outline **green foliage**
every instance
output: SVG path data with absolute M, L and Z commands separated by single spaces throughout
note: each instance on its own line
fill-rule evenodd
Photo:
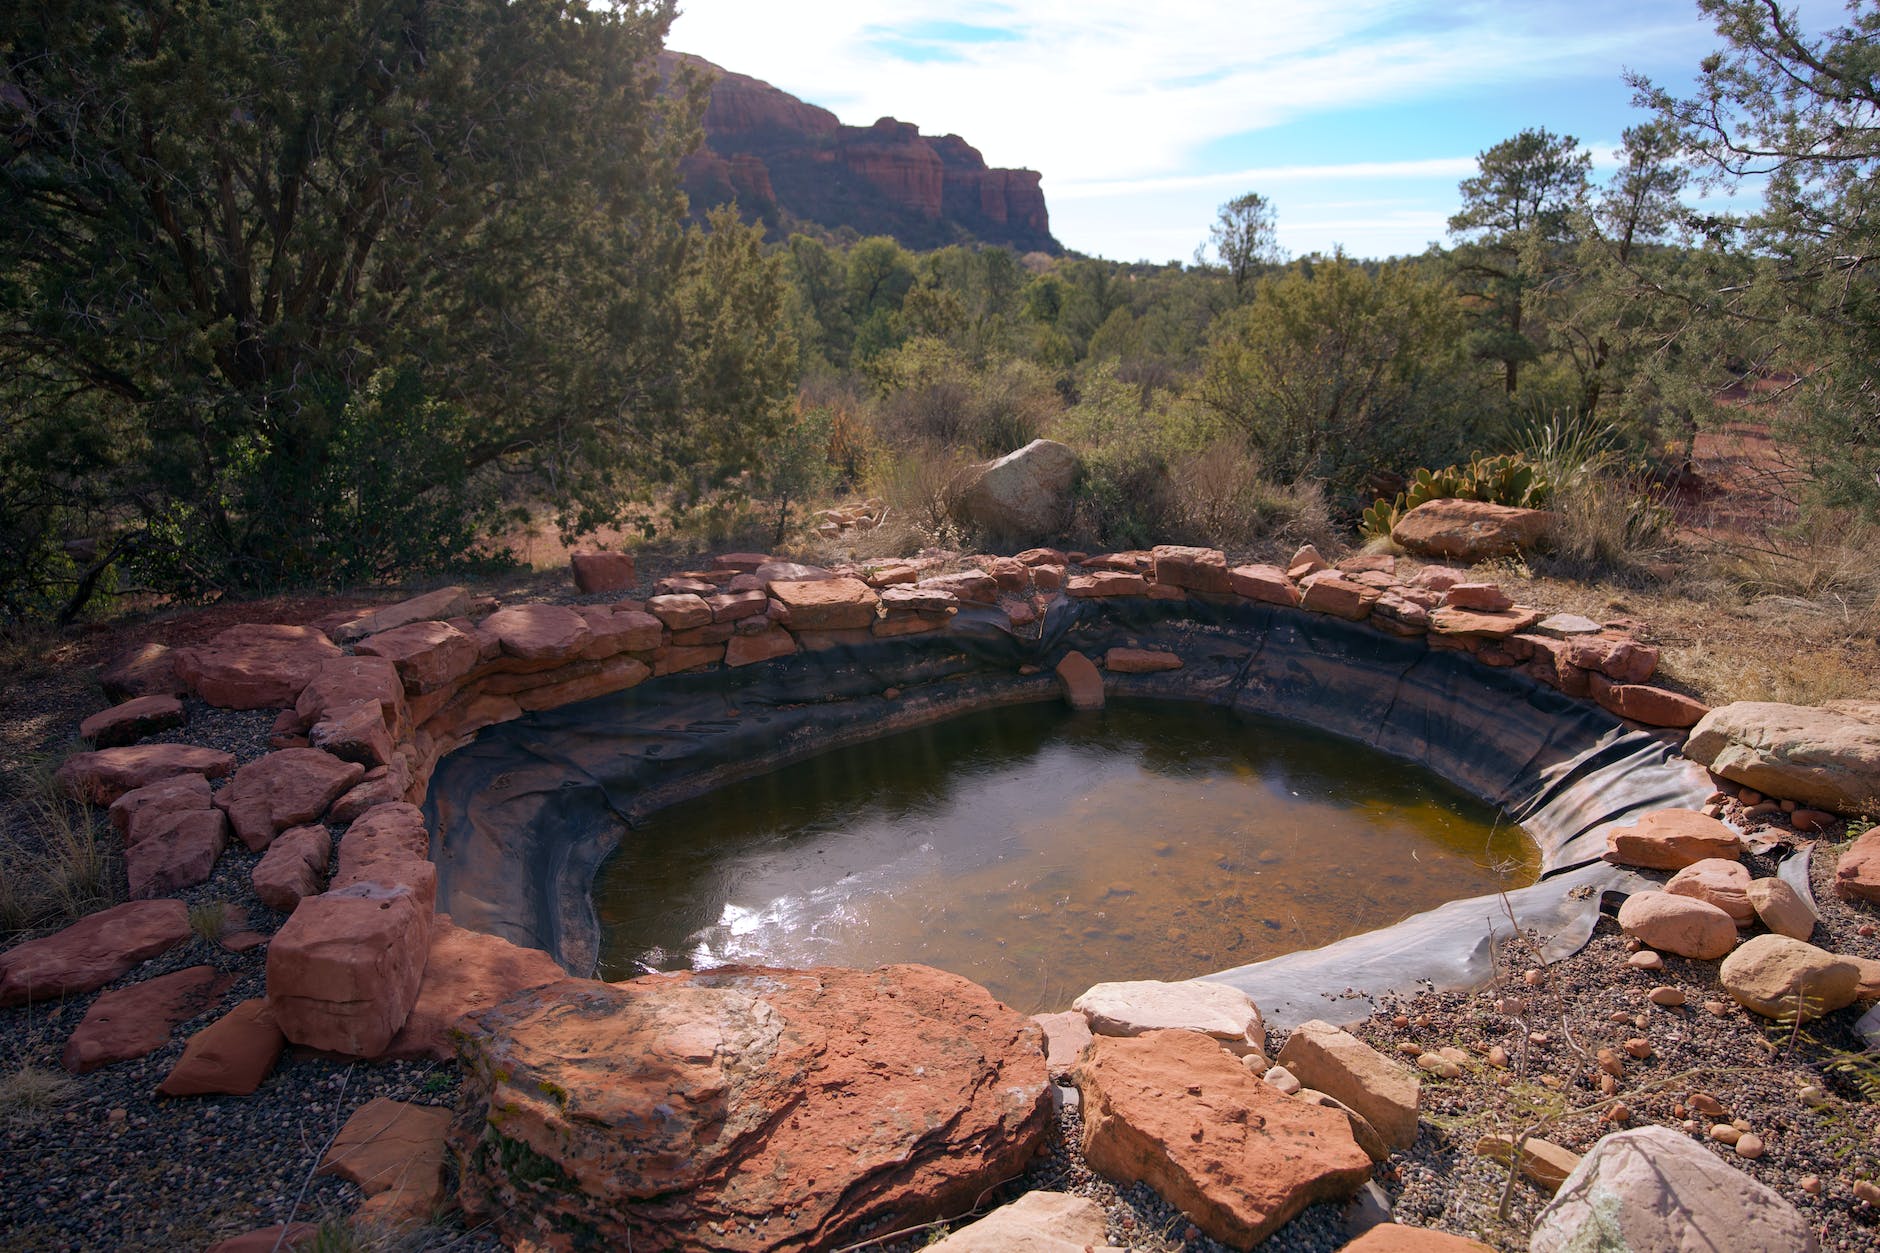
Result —
M 1462 499 L 1523 508 L 1544 508 L 1552 497 L 1553 485 L 1531 461 L 1517 455 L 1475 457 L 1465 464 L 1452 465 L 1436 470 L 1417 468 L 1406 490 L 1391 499 L 1380 498 L 1363 511 L 1359 529 L 1368 538 L 1386 537 L 1404 514 L 1422 504 L 1439 499 Z
M 7 613 L 32 612 L 84 576 L 49 555 L 78 526 L 161 590 L 185 593 L 386 576 L 452 558 L 492 519 L 493 474 L 529 482 L 573 526 L 607 520 L 654 486 L 693 476 L 702 444 L 713 476 L 773 430 L 788 379 L 772 362 L 787 336 L 760 333 L 780 307 L 732 231 L 686 234 L 676 162 L 696 144 L 700 91 L 662 92 L 651 62 L 674 12 L 665 0 L 590 5 L 569 0 L 318 0 L 221 5 L 61 0 L 3 23 L 8 66 L 0 166 L 0 353 L 11 412 L 0 441 L 37 459 L 0 476 L 0 575 L 25 570 L 27 590 L 6 595 Z M 89 489 L 37 523 L 29 515 L 75 476 Z
M 1280 262 L 1284 256 L 1277 243 L 1275 214 L 1271 203 L 1258 193 L 1248 192 L 1219 207 L 1217 221 L 1210 227 L 1208 243 L 1231 279 L 1236 300 L 1245 300 L 1260 269 Z
M 1341 255 L 1303 261 L 1282 274 L 1260 280 L 1250 302 L 1215 321 L 1194 396 L 1227 425 L 1241 431 L 1270 474 L 1285 483 L 1308 477 L 1327 479 L 1335 491 L 1353 492 L 1371 472 L 1394 465 L 1457 456 L 1475 445 L 1487 409 L 1459 360 L 1460 318 L 1449 288 L 1404 265 L 1385 265 L 1375 275 Z

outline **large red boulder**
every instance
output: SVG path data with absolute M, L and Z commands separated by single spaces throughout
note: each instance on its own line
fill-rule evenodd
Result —
M 1209 1036 L 1189 1031 L 1155 1031 L 1133 1038 L 1098 1036 L 1072 1074 L 1084 1101 L 1084 1155 L 1091 1168 L 1121 1183 L 1144 1182 L 1182 1211 L 1208 1236 L 1238 1248 L 1251 1249 L 1313 1202 L 1350 1196 L 1371 1176 L 1372 1160 L 1354 1139 L 1345 1113 L 1291 1098 L 1253 1074 Z
M 366 612 L 328 630 L 329 637 L 342 644 L 353 643 L 373 635 L 421 621 L 450 619 L 470 612 L 472 599 L 463 587 L 451 586 L 429 592 Z
M 135 843 L 153 831 L 163 819 L 176 814 L 213 809 L 211 786 L 201 775 L 187 774 L 164 780 L 127 792 L 111 803 L 108 813 L 112 826 L 124 837 L 127 844 Z
M 162 954 L 191 935 L 187 907 L 179 900 L 132 901 L 88 916 L 58 932 L 20 944 L 0 954 L 0 1006 L 49 1001 L 94 990 L 119 977 L 144 960 Z
M 834 578 L 811 581 L 781 581 L 770 584 L 770 595 L 784 607 L 786 625 L 794 630 L 828 631 L 871 627 L 877 615 L 878 594 L 863 581 L 852 578 Z
M 341 655 L 339 647 L 313 627 L 263 624 L 242 624 L 225 629 L 205 645 L 177 651 L 176 671 L 205 702 L 219 707 L 237 709 L 291 707 L 325 661 Z
M 383 658 L 394 663 L 408 696 L 416 696 L 442 689 L 468 674 L 478 666 L 482 658 L 481 646 L 475 637 L 446 622 L 422 621 L 390 629 L 362 640 L 354 646 L 356 654 Z
M 133 900 L 164 896 L 208 880 L 228 840 L 228 820 L 218 809 L 172 814 L 156 824 L 149 824 L 142 837 L 125 849 L 128 894 Z
M 866 972 L 833 967 L 799 971 L 738 967 L 646 977 L 617 985 L 570 980 L 525 994 L 481 1015 L 463 1042 L 464 1097 L 452 1140 L 463 1165 L 462 1202 L 475 1218 L 490 1222 L 507 1243 L 553 1245 L 581 1231 L 596 1247 L 739 1251 L 824 1249 L 842 1244 L 878 1221 L 902 1226 L 962 1212 L 1035 1156 L 1050 1120 L 1048 1085 L 1039 1027 L 965 979 L 920 966 L 891 966 Z
M 378 709 L 389 732 L 397 733 L 404 723 L 407 709 L 402 682 L 396 664 L 388 658 L 364 655 L 339 657 L 324 663 L 296 700 L 295 711 L 302 727 L 312 727 L 324 720 L 344 716 L 359 705 L 372 705 Z
M 1673 808 L 1648 812 L 1631 825 L 1608 830 L 1606 861 L 1621 865 L 1660 870 L 1679 870 L 1709 858 L 1740 859 L 1742 844 L 1736 832 L 1717 819 L 1697 811 Z
M 577 590 L 584 594 L 623 591 L 631 587 L 636 579 L 635 559 L 631 553 L 615 551 L 576 550 L 571 555 L 571 567 Z
M 1836 893 L 1846 899 L 1880 902 L 1880 826 L 1868 830 L 1857 839 L 1842 854 L 1836 869 Z
M 1459 499 L 1441 499 L 1426 502 L 1409 511 L 1392 528 L 1391 539 L 1413 555 L 1473 563 L 1517 553 L 1540 544 L 1557 520 L 1557 515 L 1548 512 Z
M 184 774 L 196 774 L 208 779 L 222 778 L 235 768 L 235 758 L 229 753 L 197 746 L 164 743 L 111 748 L 73 754 L 60 765 L 53 779 L 61 794 L 90 804 L 109 805 L 127 793 Z
M 291 748 L 271 753 L 242 766 L 228 786 L 216 795 L 215 803 L 227 812 L 238 836 L 251 850 L 263 851 L 282 830 L 318 820 L 338 797 L 363 779 L 365 767 L 312 748 Z
M 153 694 L 134 698 L 88 717 L 80 724 L 80 736 L 100 748 L 118 747 L 131 744 L 154 733 L 183 725 L 186 719 L 185 707 L 175 695 Z
M 321 1157 L 318 1173 L 338 1175 L 360 1186 L 369 1198 L 355 1216 L 369 1222 L 375 1219 L 395 1224 L 405 1221 L 427 1221 L 444 1199 L 443 1170 L 451 1111 L 442 1107 L 420 1105 L 379 1097 L 358 1108 L 340 1129 Z
M 69 1037 L 60 1060 L 65 1069 L 78 1075 L 115 1062 L 145 1056 L 167 1042 L 174 1027 L 212 1007 L 235 981 L 235 974 L 221 972 L 208 965 L 198 965 L 101 995 Z
M 588 642 L 589 627 L 582 615 L 568 606 L 534 603 L 501 609 L 487 617 L 478 628 L 479 634 L 498 640 L 502 655 L 526 662 L 552 662 L 576 659 Z
M 267 964 L 269 1002 L 284 1034 L 296 1044 L 351 1056 L 374 1057 L 382 1054 L 406 1019 L 416 998 L 429 945 L 430 905 L 407 887 L 364 882 L 303 899 L 269 945 Z

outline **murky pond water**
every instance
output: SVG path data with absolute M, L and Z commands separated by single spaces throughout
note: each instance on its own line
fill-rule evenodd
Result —
M 1292 724 L 1247 720 L 1222 710 L 1186 704 L 1129 703 L 1082 715 L 1045 703 L 978 714 L 823 755 L 656 813 L 629 834 L 601 872 L 594 894 L 603 930 L 601 978 L 739 961 L 781 965 L 921 962 L 966 975 L 1024 1011 L 1062 1008 L 1089 984 L 1107 979 L 1182 979 L 1370 930 L 1447 901 L 1533 881 L 1539 862 L 1532 844 L 1494 810 L 1417 768 Z

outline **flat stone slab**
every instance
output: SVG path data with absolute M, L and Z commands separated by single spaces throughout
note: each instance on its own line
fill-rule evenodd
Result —
M 215 796 L 216 804 L 227 812 L 236 833 L 251 850 L 264 851 L 278 833 L 319 819 L 336 799 L 364 778 L 366 768 L 360 763 L 346 761 L 314 748 L 291 748 L 270 753 L 239 768 L 230 784 Z
M 241 624 L 224 630 L 203 646 L 176 651 L 176 670 L 205 702 L 226 709 L 290 708 L 324 661 L 342 655 L 338 646 L 313 627 L 265 624 Z
M 329 630 L 330 637 L 340 644 L 355 643 L 372 635 L 421 621 L 450 619 L 468 613 L 472 599 L 466 590 L 459 586 L 449 586 L 366 612 Z
M 1351 1107 L 1376 1129 L 1391 1148 L 1407 1148 L 1416 1140 L 1421 1084 L 1414 1071 L 1388 1058 L 1334 1025 L 1317 1019 L 1301 1023 L 1291 1034 L 1276 1060 L 1308 1088 L 1319 1090 Z
M 0 953 L 0 1007 L 48 1001 L 90 992 L 124 975 L 141 962 L 165 952 L 191 936 L 187 907 L 181 900 L 132 901 L 90 915 L 54 934 L 25 942 Z
M 451 1120 L 451 1110 L 378 1097 L 357 1109 L 340 1129 L 321 1158 L 317 1173 L 336 1175 L 360 1186 L 373 1204 L 360 1212 L 391 1220 L 425 1218 L 444 1200 L 443 1173 L 446 1134 Z
M 1096 1202 L 1081 1196 L 1045 1191 L 1030 1192 L 926 1247 L 929 1253 L 1125 1253 L 1122 1249 L 1106 1244 L 1107 1214 Z
M 201 964 L 103 994 L 94 1003 L 68 1039 L 60 1061 L 66 1070 L 81 1075 L 115 1062 L 143 1057 L 167 1042 L 176 1026 L 215 1005 L 237 977 Z
M 73 754 L 60 765 L 54 776 L 55 787 L 66 797 L 93 804 L 108 806 L 127 793 L 182 774 L 196 774 L 208 779 L 219 779 L 235 769 L 235 758 L 227 752 L 195 746 L 165 743 L 111 748 Z
M 1098 983 L 1074 1000 L 1073 1009 L 1083 1013 L 1095 1035 L 1129 1037 L 1156 1030 L 1178 1029 L 1202 1033 L 1240 1052 L 1264 1051 L 1266 1028 L 1256 1005 L 1244 992 L 1224 984 L 1198 980 L 1171 982 L 1145 980 Z
M 495 1006 L 520 993 L 568 978 L 562 967 L 544 951 L 515 945 L 499 937 L 455 926 L 448 915 L 439 914 L 433 918 L 429 950 L 412 1010 L 384 1054 L 389 1057 L 449 1060 L 455 1056 L 455 1045 L 449 1033 L 469 1015 Z
M 80 736 L 101 749 L 129 745 L 154 733 L 183 725 L 186 720 L 185 707 L 175 695 L 153 694 L 134 698 L 87 717 L 80 725 Z
M 1614 864 L 1661 870 L 1678 870 L 1708 859 L 1739 860 L 1742 842 L 1735 831 L 1720 821 L 1696 810 L 1666 809 L 1649 812 L 1631 826 L 1614 828 L 1607 833 L 1607 850 L 1603 859 Z
M 276 1065 L 285 1042 L 266 1000 L 257 998 L 242 1002 L 219 1019 L 191 1037 L 182 1056 L 156 1090 L 165 1096 L 221 1095 L 248 1095 L 257 1090 Z

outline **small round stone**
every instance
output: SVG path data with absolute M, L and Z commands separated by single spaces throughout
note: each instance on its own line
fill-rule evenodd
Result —
M 1629 967 L 1643 971 L 1655 972 L 1663 969 L 1664 963 L 1662 957 L 1656 951 L 1643 949 L 1627 958 Z
M 1545 981 L 1545 973 L 1541 970 L 1534 967 L 1524 972 L 1523 981 L 1530 987 L 1540 987 Z
M 1735 1145 L 1743 1133 L 1734 1125 L 1727 1123 L 1719 1123 L 1711 1127 L 1708 1133 L 1711 1139 L 1726 1144 Z
M 1819 1196 L 1824 1188 L 1819 1176 L 1809 1175 L 1802 1178 L 1798 1185 L 1803 1192 L 1812 1196 Z
M 1626 1041 L 1623 1047 L 1626 1053 L 1635 1059 L 1644 1059 L 1650 1057 L 1653 1051 L 1652 1046 L 1648 1040 L 1641 1038 L 1633 1038 Z
M 1747 1159 L 1753 1159 L 1761 1157 L 1765 1151 L 1763 1143 L 1759 1137 L 1753 1133 L 1746 1133 L 1741 1134 L 1735 1143 L 1734 1148 L 1738 1156 Z
M 1661 985 L 1651 989 L 1647 994 L 1648 998 L 1653 1004 L 1663 1007 L 1675 1007 L 1683 1005 L 1686 999 L 1685 993 L 1679 988 L 1665 985 Z

